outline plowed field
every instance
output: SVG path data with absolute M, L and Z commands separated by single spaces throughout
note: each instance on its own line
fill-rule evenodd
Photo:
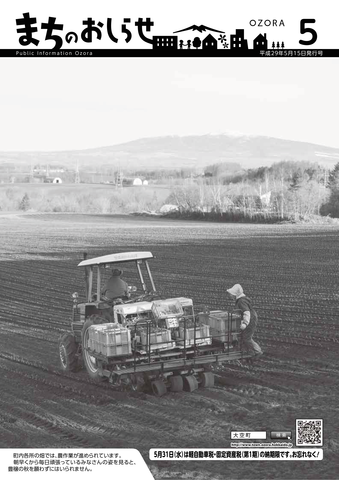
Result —
M 170 221 L 154 218 L 59 215 L 0 215 L 0 447 L 126 447 L 140 449 L 155 478 L 242 479 L 332 479 L 338 478 L 339 460 L 339 355 L 338 308 L 339 298 L 338 277 L 339 227 L 241 225 Z M 160 399 L 146 393 L 122 393 L 106 383 L 98 385 L 90 380 L 84 370 L 68 375 L 59 369 L 57 345 L 59 335 L 68 328 L 72 302 L 70 296 L 73 291 L 83 292 L 83 270 L 77 267 L 85 250 L 89 257 L 128 250 L 150 250 L 158 257 L 150 262 L 156 285 L 166 297 L 185 296 L 193 298 L 197 310 L 205 304 L 210 308 L 231 308 L 224 291 L 235 283 L 241 283 L 245 291 L 254 301 L 260 321 L 256 337 L 266 354 L 252 366 L 231 364 L 217 372 L 217 383 L 213 389 L 199 389 L 192 393 L 170 393 Z M 230 430 L 292 430 L 294 442 L 296 418 L 324 418 L 324 461 L 320 462 L 149 462 L 148 449 L 156 447 L 229 448 Z M 135 284 L 131 266 L 125 269 L 125 278 L 131 284 Z

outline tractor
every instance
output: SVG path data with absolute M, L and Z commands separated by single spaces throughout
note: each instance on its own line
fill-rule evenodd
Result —
M 150 251 L 116 253 L 89 259 L 86 254 L 78 266 L 85 269 L 85 301 L 80 301 L 78 292 L 72 293 L 73 305 L 69 331 L 64 333 L 59 340 L 59 353 L 61 368 L 65 371 L 76 371 L 83 364 L 90 378 L 97 382 L 108 381 L 119 388 L 140 391 L 150 389 L 156 396 L 162 396 L 168 391 L 176 392 L 184 390 L 190 392 L 199 387 L 214 387 L 213 368 L 218 364 L 252 357 L 241 350 L 241 342 L 239 342 L 241 316 L 239 311 L 228 312 L 220 310 L 209 311 L 205 308 L 203 312 L 195 313 L 192 299 L 184 297 L 168 298 L 161 298 L 156 289 L 149 263 L 154 257 Z M 106 298 L 103 288 L 106 269 L 127 264 L 135 264 L 141 289 L 139 294 L 136 286 L 129 286 L 127 296 L 113 299 Z

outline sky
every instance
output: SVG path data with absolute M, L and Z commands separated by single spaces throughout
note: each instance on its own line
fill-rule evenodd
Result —
M 261 58 L 205 59 L 155 58 L 33 59 L 1 58 L 0 62 L 2 67 L 0 98 L 0 126 L 1 130 L 0 151 L 23 150 L 67 150 L 92 148 L 117 144 L 145 137 L 172 135 L 201 135 L 211 133 L 238 132 L 310 142 L 339 148 L 339 139 L 336 118 L 339 107 L 338 81 L 339 59 L 271 59 L 265 62 Z
M 145 137 L 173 135 L 202 135 L 210 133 L 237 132 L 254 135 L 261 135 L 314 143 L 339 148 L 336 117 L 339 107 L 338 81 L 339 58 L 185 58 L 62 58 L 0 58 L 0 151 L 55 150 L 74 150 L 113 145 Z M 147 0 L 143 5 L 156 21 L 157 33 L 165 31 L 164 18 L 171 21 L 167 31 L 203 23 L 216 28 L 234 29 L 234 25 L 246 25 L 253 38 L 258 32 L 248 26 L 250 18 L 284 18 L 286 25 L 286 31 L 272 27 L 267 30 L 271 39 L 290 31 L 291 39 L 286 41 L 298 45 L 300 17 L 317 18 L 317 30 L 322 43 L 331 29 L 325 27 L 327 22 L 335 21 L 330 9 L 326 8 L 326 22 L 322 23 L 319 2 L 301 0 L 290 9 L 277 2 L 241 0 L 230 10 L 234 2 L 215 0 L 213 10 L 207 8 L 203 0 L 180 2 L 173 0 L 173 9 L 164 10 L 164 3 Z M 53 14 L 72 22 L 93 14 L 93 2 L 80 2 L 82 10 L 70 10 L 66 1 L 16 0 L 0 15 L 0 48 L 12 48 L 6 42 L 18 43 L 14 20 L 25 11 L 31 11 L 42 20 Z M 128 14 L 145 15 L 146 10 L 140 10 L 140 3 L 129 0 L 122 3 L 103 0 L 95 8 L 100 9 L 98 15 L 103 19 L 112 10 L 123 17 Z M 334 5 L 333 0 L 323 0 L 322 5 Z

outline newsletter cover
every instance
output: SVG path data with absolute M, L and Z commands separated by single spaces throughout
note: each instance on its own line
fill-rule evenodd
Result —
M 267 1 L 137 0 L 66 1 L 16 0 L 0 6 L 0 475 L 3 479 L 47 478 L 117 479 L 278 480 L 335 479 L 339 477 L 339 360 L 338 355 L 339 139 L 337 130 L 339 54 L 335 0 L 286 2 Z

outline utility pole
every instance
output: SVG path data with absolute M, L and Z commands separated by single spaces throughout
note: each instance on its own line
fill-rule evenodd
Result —
M 118 188 L 122 189 L 123 187 L 123 172 L 121 170 L 120 165 L 119 163 L 118 170 L 118 171 L 116 175 L 116 188 Z
M 30 182 L 34 183 L 33 182 L 34 176 L 34 169 L 32 161 L 31 160 L 30 171 Z
M 75 181 L 74 179 L 75 184 L 79 184 L 80 182 L 79 166 L 79 163 L 77 159 L 76 169 L 75 176 Z

